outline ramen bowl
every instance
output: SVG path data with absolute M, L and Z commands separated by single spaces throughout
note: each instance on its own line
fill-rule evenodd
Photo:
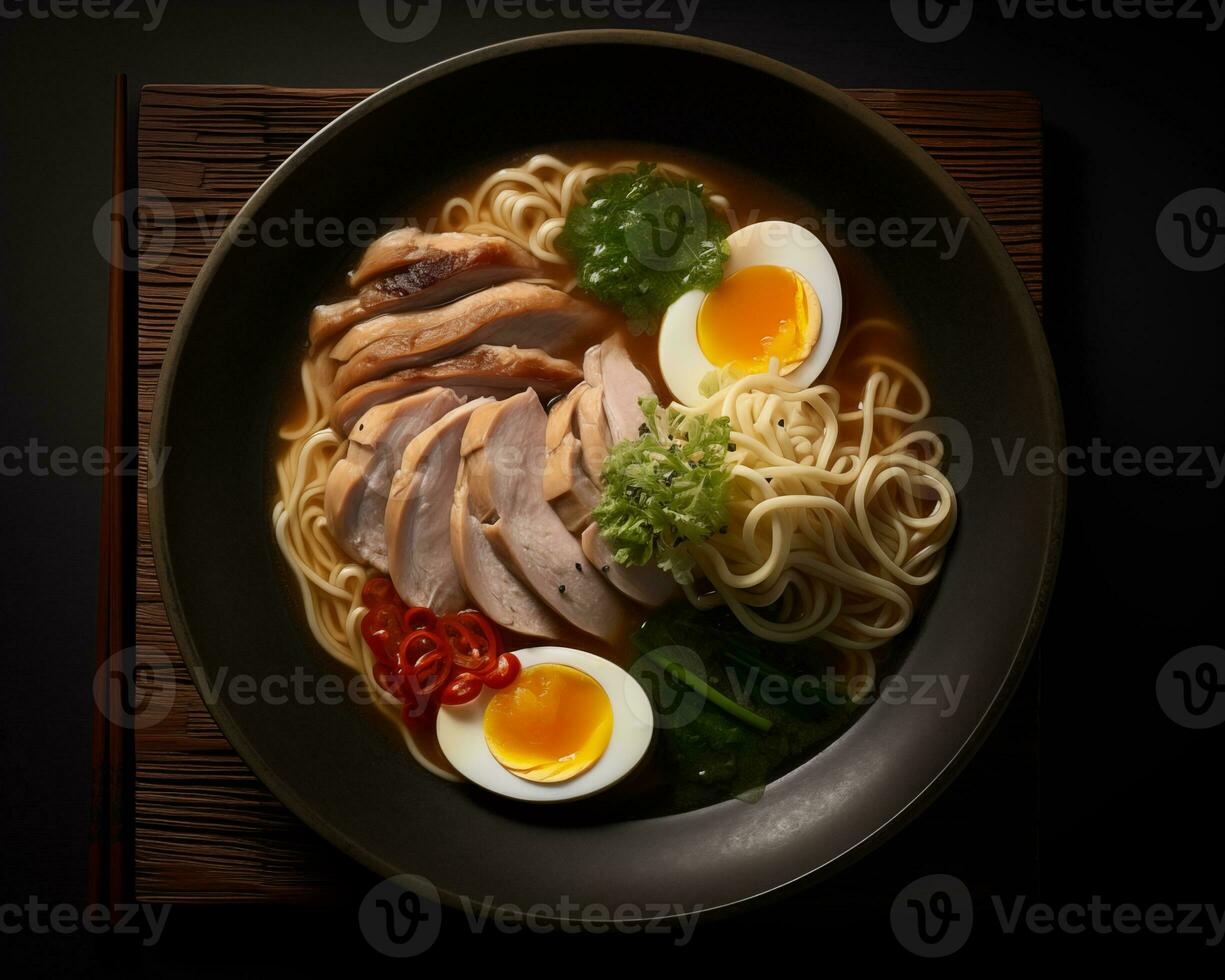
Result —
M 965 680 L 955 712 L 924 697 L 874 704 L 818 755 L 767 785 L 755 803 L 734 799 L 682 813 L 636 811 L 633 798 L 538 809 L 437 779 L 411 763 L 401 742 L 356 703 L 240 703 L 223 696 L 208 703 L 221 730 L 269 789 L 322 836 L 378 874 L 423 876 L 448 903 L 479 895 L 498 905 L 555 907 L 563 895 L 582 908 L 722 909 L 816 880 L 845 866 L 898 830 L 944 788 L 980 745 L 1015 689 L 1038 635 L 1057 562 L 1065 499 L 1062 479 L 990 467 L 992 438 L 1060 449 L 1062 424 L 1052 366 L 1033 303 L 999 239 L 963 190 L 913 142 L 857 101 L 807 74 L 752 53 L 707 41 L 640 32 L 598 31 L 522 39 L 457 57 L 392 84 L 351 109 L 304 144 L 258 190 L 234 220 L 246 228 L 301 212 L 335 218 L 346 228 L 422 197 L 454 171 L 529 148 L 609 138 L 685 147 L 753 171 L 822 205 L 880 223 L 897 216 L 942 216 L 967 228 L 955 258 L 945 261 L 936 248 L 873 249 L 870 260 L 906 315 L 955 456 L 960 523 L 939 583 L 901 642 L 892 671 L 900 690 L 919 690 L 931 676 Z M 323 283 L 339 281 L 352 255 L 336 249 L 234 243 L 222 235 L 186 301 L 165 359 L 153 419 L 149 451 L 167 461 L 161 480 L 148 489 L 153 544 L 166 607 L 183 656 L 197 681 L 227 669 L 261 677 L 284 675 L 300 665 L 319 675 L 335 669 L 308 631 L 270 527 L 273 448 L 288 370 L 303 354 L 303 328 Z M 627 99 L 627 72 L 648 90 Z

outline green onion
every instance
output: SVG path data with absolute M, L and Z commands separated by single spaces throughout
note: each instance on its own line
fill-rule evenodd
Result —
M 772 722 L 730 699 L 707 684 L 680 664 L 670 660 L 657 651 L 652 650 L 646 654 L 649 658 L 672 676 L 736 719 L 760 731 L 769 731 L 773 726 Z

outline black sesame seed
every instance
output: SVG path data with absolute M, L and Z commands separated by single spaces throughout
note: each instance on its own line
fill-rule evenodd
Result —
M 605 573 L 609 573 L 609 565 L 606 564 L 601 567 L 601 571 Z
M 566 591 L 566 587 L 563 583 L 558 586 L 558 590 L 560 594 L 564 594 Z
M 644 436 L 648 434 L 649 428 L 645 422 L 639 426 L 638 432 L 640 436 Z
M 778 426 L 783 428 L 785 424 L 784 419 L 780 418 L 778 421 Z
M 583 567 L 581 563 L 577 562 L 576 561 L 575 566 L 576 570 L 581 573 L 583 572 Z
M 737 451 L 736 450 L 736 445 L 733 443 L 729 443 L 728 446 L 728 451 L 733 452 Z

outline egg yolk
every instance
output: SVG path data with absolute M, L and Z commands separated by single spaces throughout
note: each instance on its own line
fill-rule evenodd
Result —
M 806 357 L 815 343 L 820 324 L 820 308 L 815 293 L 805 279 L 790 269 L 773 265 L 758 265 L 744 268 L 731 275 L 704 298 L 697 319 L 697 337 L 703 353 L 716 367 L 729 367 L 740 375 L 766 370 L 772 357 L 778 357 L 784 373 Z M 810 318 L 810 308 L 817 314 Z
M 495 694 L 489 701 L 484 716 L 484 733 L 488 747 L 498 762 L 515 775 L 536 782 L 558 782 L 570 779 L 589 769 L 603 754 L 610 741 L 613 724 L 611 703 L 603 687 L 589 675 L 572 667 L 556 664 L 540 664 L 523 670 L 515 683 Z

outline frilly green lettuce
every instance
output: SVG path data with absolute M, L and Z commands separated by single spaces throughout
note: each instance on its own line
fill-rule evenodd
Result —
M 624 565 L 657 565 L 684 585 L 693 581 L 694 560 L 688 546 L 706 540 L 727 524 L 730 469 L 726 461 L 731 421 L 725 417 L 713 419 L 703 415 L 681 415 L 674 410 L 661 411 L 655 398 L 639 399 L 645 418 L 640 437 L 615 444 L 603 465 L 603 496 L 593 515 L 617 562 Z

